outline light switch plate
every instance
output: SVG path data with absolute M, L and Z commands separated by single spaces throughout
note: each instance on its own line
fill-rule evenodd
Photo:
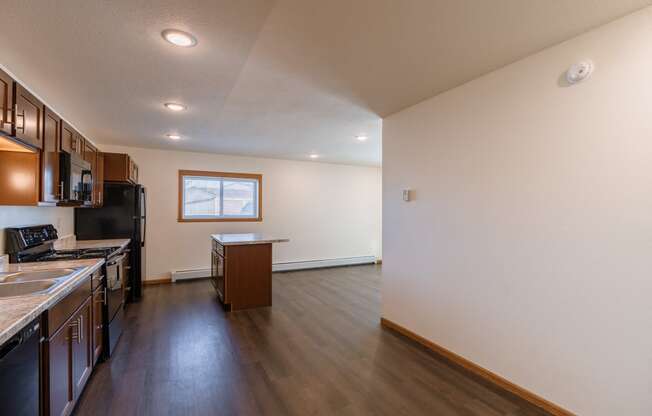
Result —
M 403 192 L 403 199 L 405 202 L 409 202 L 411 199 L 411 190 L 409 189 L 404 189 Z

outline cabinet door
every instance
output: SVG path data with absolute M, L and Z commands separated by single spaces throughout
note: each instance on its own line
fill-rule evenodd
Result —
M 101 355 L 103 350 L 103 323 L 102 314 L 104 303 L 105 292 L 104 291 L 104 287 L 101 287 L 94 292 L 92 302 L 93 306 L 92 315 L 92 335 L 93 357 L 93 363 L 97 362 Z
M 13 135 L 12 127 L 13 127 L 12 117 L 13 113 L 13 106 L 14 102 L 13 97 L 13 79 L 7 74 L 0 69 L 0 131 L 9 135 Z
M 225 267 L 225 259 L 219 254 L 215 252 L 215 287 L 219 297 L 224 303 L 228 302 L 226 290 Z
M 52 336 L 48 342 L 48 358 L 49 370 L 48 374 L 49 408 L 49 414 L 53 416 L 69 415 L 72 410 L 74 402 L 73 389 L 71 374 L 71 365 L 72 353 L 71 346 L 77 335 L 77 324 L 73 319 L 62 326 L 56 334 Z
M 72 147 L 74 152 L 78 154 L 78 156 L 83 158 L 84 148 L 85 144 L 85 140 L 82 135 L 75 131 L 75 133 L 73 137 L 73 145 Z
M 75 130 L 66 122 L 62 120 L 61 127 L 61 132 L 60 136 L 61 138 L 61 142 L 60 146 L 61 150 L 70 154 L 74 152 Z
M 61 120 L 57 115 L 47 108 L 44 109 L 43 135 L 43 150 L 41 158 L 41 201 L 48 202 L 56 202 L 61 199 L 63 188 L 63 184 L 60 180 L 59 167 L 59 158 L 61 126 Z
M 94 207 L 103 207 L 103 197 L 104 175 L 104 154 L 98 151 L 96 154 L 96 170 L 95 175 L 93 178 L 94 198 L 93 199 L 94 203 Z
M 93 181 L 95 181 L 97 174 L 97 152 L 94 146 L 92 146 L 89 141 L 85 141 L 84 144 L 83 159 L 89 163 L 91 167 L 91 174 L 93 178 Z M 94 182 L 93 184 L 93 188 L 91 192 L 91 201 L 93 206 L 97 205 L 95 200 L 96 196 Z
M 92 339 L 92 331 L 91 329 L 92 323 L 91 300 L 89 297 L 74 318 L 78 325 L 77 338 L 72 340 L 72 375 L 74 398 L 77 399 L 81 394 L 92 371 L 93 362 Z
M 16 104 L 15 117 L 15 136 L 23 142 L 38 148 L 42 148 L 42 136 L 43 104 L 20 84 L 16 83 L 15 100 Z

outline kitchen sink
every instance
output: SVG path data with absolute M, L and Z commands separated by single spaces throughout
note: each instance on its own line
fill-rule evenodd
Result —
M 4 283 L 0 284 L 0 298 L 42 294 L 47 292 L 63 282 L 52 279 L 49 280 L 41 280 L 25 282 L 11 283 Z
M 0 272 L 0 284 L 5 283 L 17 283 L 34 281 L 49 280 L 63 278 L 75 273 L 78 269 L 70 268 L 64 268 L 60 269 L 53 269 L 38 271 L 3 272 Z

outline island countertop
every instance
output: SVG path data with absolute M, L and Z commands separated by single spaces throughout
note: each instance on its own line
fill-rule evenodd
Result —
M 259 233 L 242 233 L 238 234 L 214 234 L 210 237 L 222 245 L 228 246 L 229 245 L 238 245 L 261 244 L 265 244 L 287 242 L 291 241 L 287 238 L 281 238 Z
M 10 264 L 0 262 L 0 272 L 34 271 L 67 268 L 77 269 L 75 273 L 66 278 L 65 282 L 59 285 L 50 293 L 0 298 L 0 344 L 4 343 L 26 325 L 36 318 L 46 310 L 57 303 L 76 288 L 85 278 L 100 268 L 104 263 L 104 259 L 89 259 L 87 260 L 59 261 L 35 263 L 20 263 Z

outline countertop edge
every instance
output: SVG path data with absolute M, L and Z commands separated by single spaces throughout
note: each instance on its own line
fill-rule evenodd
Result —
M 224 246 L 241 245 L 249 245 L 264 244 L 281 243 L 291 241 L 287 238 L 280 238 L 264 239 L 253 241 L 239 241 L 225 242 L 221 240 L 215 235 L 211 235 L 211 238 L 216 241 L 220 244 Z
M 39 296 L 47 296 L 44 300 L 29 311 L 25 313 L 22 317 L 18 318 L 0 334 L 0 344 L 4 343 L 10 338 L 20 331 L 23 327 L 38 317 L 51 306 L 58 302 L 70 293 L 88 276 L 100 268 L 105 263 L 104 259 L 97 259 L 96 263 L 86 267 L 79 272 L 77 276 L 73 277 L 67 282 L 63 284 L 51 295 L 36 295 Z M 29 300 L 30 296 L 25 296 L 25 300 Z M 1 307 L 1 299 L 0 301 L 0 309 Z

